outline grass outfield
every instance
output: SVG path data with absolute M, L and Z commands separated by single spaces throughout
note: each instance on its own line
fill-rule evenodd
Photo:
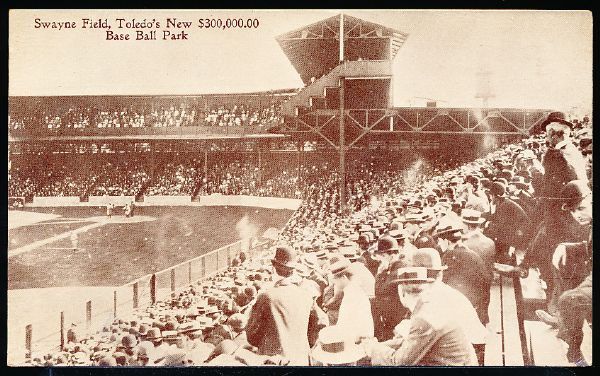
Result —
M 13 256 L 9 252 L 8 269 L 8 289 L 81 286 L 118 286 L 145 275 L 156 272 L 198 256 L 240 239 L 236 224 L 247 214 L 249 224 L 246 231 L 255 231 L 259 237 L 269 227 L 281 228 L 291 215 L 292 211 L 244 207 L 136 207 L 136 216 L 150 218 L 151 220 L 134 223 L 105 223 L 78 234 L 78 249 L 68 249 L 72 246 L 70 236 Z M 61 218 L 9 230 L 8 238 L 10 250 L 82 227 L 90 222 L 85 219 L 93 217 L 101 217 L 106 213 L 102 207 L 66 207 L 62 208 L 28 208 L 30 212 L 58 214 Z M 78 218 L 84 221 L 76 224 L 64 224 L 60 219 Z
M 91 224 L 92 222 L 84 222 L 62 223 L 56 224 L 52 222 L 44 222 L 33 225 L 23 226 L 18 228 L 10 229 L 9 232 L 10 236 L 8 244 L 8 251 L 13 250 L 27 245 L 33 242 L 45 239 L 69 231 Z

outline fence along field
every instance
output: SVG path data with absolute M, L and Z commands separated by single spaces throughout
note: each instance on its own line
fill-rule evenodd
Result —
M 291 211 L 258 208 L 220 207 L 144 207 L 138 215 L 155 218 L 151 221 L 124 223 L 124 217 L 80 234 L 78 241 L 79 250 L 72 250 L 68 237 L 15 256 L 9 256 L 8 327 L 8 354 L 9 364 L 21 363 L 28 347 L 34 352 L 47 350 L 59 346 L 66 330 L 74 322 L 81 328 L 95 330 L 104 323 L 113 320 L 115 313 L 125 314 L 134 308 L 165 297 L 172 291 L 211 274 L 225 267 L 245 245 L 240 239 L 264 233 L 267 229 L 281 228 L 290 216 Z M 101 208 L 85 207 L 65 208 L 29 208 L 22 212 L 12 212 L 24 217 L 22 225 L 9 230 L 9 239 L 23 236 L 39 227 L 54 227 L 61 232 L 67 219 L 87 221 L 91 218 L 100 218 Z M 39 215 L 40 222 L 35 223 L 30 214 Z

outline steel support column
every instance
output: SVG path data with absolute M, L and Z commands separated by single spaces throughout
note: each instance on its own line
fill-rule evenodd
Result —
M 345 146 L 345 103 L 344 99 L 345 93 L 345 80 L 342 76 L 340 79 L 340 88 L 339 111 L 339 144 L 338 148 L 339 152 L 339 175 L 340 180 L 339 184 L 340 194 L 340 212 L 344 215 L 346 207 L 346 181 L 345 158 L 346 149 Z
M 262 185 L 262 162 L 260 145 L 261 144 L 257 145 L 258 159 L 258 179 L 259 185 Z
M 206 148 L 204 151 L 204 169 L 203 167 L 204 177 L 206 179 L 208 179 L 208 151 Z

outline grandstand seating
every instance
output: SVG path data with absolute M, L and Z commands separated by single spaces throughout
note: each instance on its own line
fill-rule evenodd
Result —
M 323 156 L 312 156 L 322 164 L 304 164 L 301 173 L 291 178 L 284 159 L 277 167 L 270 166 L 273 172 L 259 178 L 258 173 L 265 174 L 254 163 L 224 160 L 212 167 L 206 180 L 200 180 L 200 168 L 194 168 L 194 162 L 166 162 L 157 169 L 155 178 L 145 186 L 147 194 L 155 190 L 172 194 L 189 191 L 192 185 L 190 179 L 197 182 L 200 194 L 216 192 L 228 194 L 266 194 L 269 182 L 279 182 L 267 193 L 283 196 L 290 192 L 287 188 L 302 185 L 303 204 L 293 215 L 279 237 L 279 241 L 291 243 L 300 249 L 305 249 L 299 242 L 305 238 L 306 233 L 314 233 L 325 241 L 342 226 L 348 226 L 347 217 L 340 215 L 339 206 L 338 177 L 333 166 L 322 160 Z M 347 184 L 349 205 L 354 213 L 364 213 L 365 218 L 375 218 L 386 207 L 378 204 L 407 199 L 410 204 L 425 199 L 431 182 L 445 186 L 451 184 L 457 175 L 464 176 L 464 166 L 456 167 L 469 161 L 468 155 L 452 160 L 445 155 L 439 156 L 429 164 L 421 159 L 421 165 L 412 172 L 410 163 L 397 166 L 399 170 L 390 170 L 390 165 L 369 163 L 362 158 L 350 166 Z M 486 347 L 484 364 L 511 366 L 552 362 L 552 358 L 541 355 L 541 344 L 551 344 L 549 333 L 537 323 L 524 320 L 528 295 L 523 300 L 523 291 L 517 278 L 499 275 L 491 290 L 489 336 Z M 204 343 L 218 344 L 221 340 L 210 333 L 218 327 L 226 326 L 228 317 L 249 307 L 252 301 L 242 297 L 231 282 L 237 279 L 243 287 L 252 285 L 257 291 L 264 286 L 255 279 L 258 274 L 263 281 L 270 279 L 270 269 L 265 267 L 273 253 L 271 249 L 256 258 L 244 261 L 240 259 L 232 260 L 229 268 L 207 280 L 201 280 L 192 288 L 188 288 L 165 301 L 160 301 L 150 307 L 141 307 L 138 312 L 140 321 L 158 309 L 178 314 L 184 302 L 215 307 L 222 312 L 222 316 L 210 316 L 212 324 L 205 328 Z M 65 178 L 65 171 L 48 174 L 35 173 L 35 166 L 16 173 L 12 186 L 15 191 L 42 189 L 70 190 L 73 179 Z M 107 191 L 114 187 L 142 189 L 133 181 L 144 182 L 143 175 L 123 164 L 109 172 L 104 163 L 97 166 L 101 176 L 91 190 L 100 189 Z M 51 354 L 46 360 L 32 359 L 30 364 L 77 364 L 84 365 L 99 364 L 98 351 L 90 351 L 83 357 L 74 347 L 83 345 L 75 343 Z M 500 153 L 510 156 L 542 139 L 536 138 L 516 145 L 509 145 L 485 158 L 479 159 L 479 163 L 491 166 Z M 191 316 L 185 316 L 173 324 L 175 329 L 193 321 Z M 123 330 L 117 318 L 116 323 L 108 327 L 108 331 Z M 26 180 L 26 174 L 40 178 L 40 182 Z M 332 233 L 319 233 L 325 224 L 325 229 L 332 229 Z M 558 353 L 561 348 L 554 343 L 551 347 Z M 262 179 L 266 184 L 251 185 Z M 62 185 L 55 185 L 62 178 L 66 183 Z M 186 364 L 200 364 L 208 360 L 199 361 Z M 100 330 L 95 336 L 105 337 Z M 207 300 L 199 299 L 203 293 Z

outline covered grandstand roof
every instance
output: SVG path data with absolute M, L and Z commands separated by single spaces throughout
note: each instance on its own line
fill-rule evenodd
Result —
M 339 64 L 339 31 L 341 14 L 334 16 L 280 35 L 276 39 L 283 51 L 306 84 L 313 77 L 320 77 Z M 380 38 L 389 38 L 391 45 L 391 59 L 393 59 L 407 38 L 409 34 L 388 27 L 343 14 L 344 28 L 344 40 L 355 39 Z

